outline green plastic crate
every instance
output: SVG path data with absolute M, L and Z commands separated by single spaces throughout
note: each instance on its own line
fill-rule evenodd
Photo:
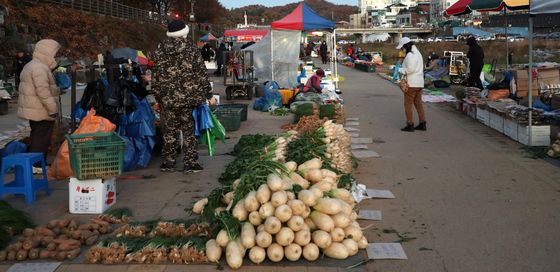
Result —
M 99 132 L 101 133 L 79 134 L 66 136 L 68 142 L 70 162 L 75 177 L 81 180 L 100 178 L 105 178 L 117 176 L 122 173 L 124 162 L 124 151 L 126 147 L 126 141 L 113 132 Z
M 235 131 L 239 130 L 241 122 L 241 117 L 243 109 L 239 108 L 228 108 L 218 107 L 214 112 L 214 113 L 220 122 L 226 130 L 227 131 Z
M 241 116 L 241 121 L 247 121 L 248 113 L 248 105 L 246 104 L 222 104 L 217 107 L 218 108 L 237 108 L 242 109 Z

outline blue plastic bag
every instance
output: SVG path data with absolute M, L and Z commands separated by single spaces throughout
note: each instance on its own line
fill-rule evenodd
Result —
M 71 79 L 69 75 L 66 73 L 58 72 L 54 74 L 54 76 L 56 84 L 61 90 L 68 89 L 71 87 Z
M 266 112 L 273 108 L 282 108 L 282 97 L 278 90 L 279 90 L 279 86 L 276 82 L 268 81 L 265 85 L 264 92 L 264 96 L 256 100 L 253 105 L 253 109 L 256 110 Z

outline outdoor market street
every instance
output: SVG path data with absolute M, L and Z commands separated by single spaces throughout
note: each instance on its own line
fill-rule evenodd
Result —
M 369 242 L 391 242 L 401 240 L 409 260 L 387 260 L 370 262 L 351 271 L 557 271 L 560 261 L 557 257 L 560 250 L 560 221 L 557 217 L 560 213 L 560 169 L 544 161 L 528 158 L 521 145 L 461 114 L 448 105 L 427 104 L 428 132 L 403 133 L 399 130 L 404 124 L 402 95 L 398 87 L 374 74 L 341 67 L 340 72 L 346 79 L 341 84 L 348 117 L 359 118 L 360 137 L 372 137 L 374 143 L 368 146 L 383 157 L 362 160 L 355 175 L 359 183 L 366 184 L 368 188 L 391 190 L 397 198 L 382 200 L 364 200 L 359 208 L 381 210 L 383 214 L 383 221 L 361 221 L 362 227 L 374 222 L 372 227 L 364 231 Z M 216 178 L 232 157 L 224 154 L 229 152 L 241 134 L 280 132 L 279 126 L 291 118 L 273 116 L 249 110 L 249 121 L 243 123 L 240 131 L 231 134 L 227 145 L 218 144 L 218 156 L 211 158 L 203 154 L 201 160 L 206 168 L 204 172 L 186 176 L 179 173 L 159 173 L 159 158 L 153 159 L 148 169 L 123 174 L 125 179 L 118 182 L 118 196 L 117 207 L 131 207 L 135 213 L 135 220 L 146 220 L 160 217 L 168 219 L 187 216 L 184 210 L 195 200 L 204 196 L 217 183 Z M 43 224 L 49 219 L 67 216 L 68 198 L 66 182 L 52 182 L 53 194 L 49 197 L 40 194 L 35 205 L 24 207 L 23 198 L 8 197 L 10 203 L 31 213 L 38 224 Z M 82 265 L 82 257 L 69 264 L 64 264 L 56 271 L 124 271 L 128 270 L 157 271 L 215 271 L 216 265 L 198 266 L 108 266 Z M 351 258 L 352 262 L 318 262 L 289 267 L 295 271 L 343 271 L 346 266 L 359 262 L 360 258 Z M 285 266 L 254 266 L 248 261 L 241 271 L 282 271 Z M 10 265 L 0 265 L 0 271 L 6 271 Z

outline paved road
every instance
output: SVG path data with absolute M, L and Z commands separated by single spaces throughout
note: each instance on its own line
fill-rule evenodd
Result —
M 542 160 L 532 160 L 521 150 L 521 146 L 489 128 L 455 111 L 450 106 L 427 104 L 428 132 L 403 133 L 399 130 L 404 124 L 403 102 L 402 95 L 397 86 L 375 75 L 361 72 L 342 67 L 341 72 L 347 79 L 341 85 L 347 105 L 348 116 L 360 118 L 361 137 L 373 137 L 374 143 L 371 148 L 381 154 L 383 158 L 363 160 L 356 174 L 359 181 L 372 188 L 392 190 L 397 199 L 389 200 L 365 200 L 361 208 L 381 209 L 383 213 L 383 220 L 367 232 L 368 241 L 377 242 L 392 242 L 400 239 L 392 230 L 412 239 L 402 244 L 409 258 L 403 261 L 387 260 L 368 263 L 367 271 L 557 271 L 560 267 L 560 231 L 560 204 L 560 169 Z

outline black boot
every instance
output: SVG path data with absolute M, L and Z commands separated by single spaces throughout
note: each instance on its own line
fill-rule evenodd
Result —
M 402 128 L 401 131 L 408 132 L 414 132 L 414 125 L 412 124 L 407 124 L 406 127 Z
M 420 123 L 415 127 L 413 128 L 416 130 L 426 131 L 427 129 L 426 122 L 422 122 Z

